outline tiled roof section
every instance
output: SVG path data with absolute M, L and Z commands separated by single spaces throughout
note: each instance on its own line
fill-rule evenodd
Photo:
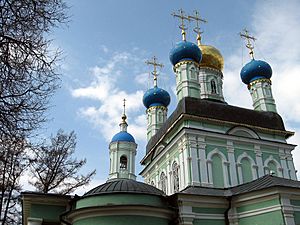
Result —
M 225 103 L 218 102 L 209 100 L 200 99 L 189 97 L 184 97 L 178 104 L 176 109 L 164 124 L 160 130 L 150 139 L 146 147 L 147 153 L 151 150 L 160 139 L 167 131 L 174 122 L 178 119 L 180 115 L 184 114 L 204 118 L 216 120 L 238 124 L 246 125 L 268 129 L 282 131 L 286 131 L 284 125 L 283 121 L 280 115 L 276 113 L 272 112 L 257 111 L 238 107 L 229 105 Z
M 241 194 L 265 189 L 273 187 L 281 187 L 296 188 L 300 188 L 300 181 L 297 181 L 289 179 L 282 178 L 270 175 L 265 175 L 265 176 L 250 182 L 233 187 L 224 189 L 204 187 L 190 186 L 185 189 L 181 191 L 181 193 L 188 194 L 196 195 L 215 196 L 225 196 L 225 197 L 238 195 Z
M 138 193 L 142 194 L 159 195 L 164 195 L 164 193 L 160 190 L 150 185 L 130 179 L 112 179 L 114 180 L 109 180 L 105 183 L 101 185 L 96 187 L 84 194 L 84 197 L 94 195 L 104 194 L 113 193 Z

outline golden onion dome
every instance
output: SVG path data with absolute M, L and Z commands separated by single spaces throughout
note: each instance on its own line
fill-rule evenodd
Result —
M 203 44 L 199 45 L 200 50 L 201 48 L 202 54 L 202 59 L 200 64 L 201 65 L 199 66 L 212 68 L 222 71 L 224 66 L 224 60 L 219 50 L 212 46 L 206 45 L 202 45 Z

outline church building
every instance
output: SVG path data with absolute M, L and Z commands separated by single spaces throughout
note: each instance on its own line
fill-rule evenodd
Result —
M 138 173 L 144 178 L 144 182 L 136 181 L 137 174 L 135 170 L 137 145 L 135 138 L 126 130 L 128 126 L 125 105 L 120 124 L 120 131 L 112 137 L 107 158 L 110 163 L 108 181 L 88 191 L 82 196 L 70 196 L 29 192 L 22 192 L 23 225 L 30 225 L 191 225 L 300 225 L 300 183 L 297 178 L 292 156 L 292 152 L 296 146 L 286 142 L 294 133 L 285 129 L 284 123 L 277 111 L 275 101 L 272 94 L 272 69 L 268 63 L 254 57 L 253 37 L 245 30 L 239 35 L 247 41 L 246 46 L 249 50 L 249 62 L 241 69 L 240 76 L 253 101 L 253 109 L 246 109 L 231 105 L 224 100 L 223 89 L 223 72 L 224 60 L 219 50 L 212 46 L 202 43 L 199 22 L 206 22 L 198 14 L 186 15 L 181 9 L 178 14 L 174 13 L 173 16 L 180 19 L 182 39 L 171 50 L 169 56 L 173 68 L 176 87 L 177 105 L 176 109 L 168 114 L 168 109 L 171 99 L 169 93 L 160 87 L 157 78 L 157 68 L 162 66 L 155 57 L 146 63 L 154 66 L 152 74 L 154 78 L 153 87 L 145 92 L 142 101 L 146 109 L 147 121 L 147 145 L 141 163 L 144 169 Z M 195 22 L 196 41 L 186 41 L 186 19 Z

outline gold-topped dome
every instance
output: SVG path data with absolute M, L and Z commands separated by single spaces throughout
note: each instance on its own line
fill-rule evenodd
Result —
M 202 55 L 202 59 L 200 65 L 200 67 L 207 67 L 216 69 L 222 71 L 224 66 L 224 60 L 219 50 L 212 46 L 208 45 L 204 45 L 200 44 L 199 47 L 201 49 Z

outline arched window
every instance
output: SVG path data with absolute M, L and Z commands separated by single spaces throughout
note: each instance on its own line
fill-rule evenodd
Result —
M 241 161 L 242 178 L 243 179 L 242 182 L 244 183 L 249 182 L 253 180 L 251 165 L 251 163 L 248 158 L 244 157 Z
M 163 120 L 163 116 L 161 111 L 159 111 L 158 114 L 158 122 L 162 122 Z
M 278 176 L 277 167 L 276 163 L 274 161 L 270 161 L 268 164 L 269 172 L 269 174 L 273 175 Z
M 151 181 L 151 185 L 155 187 L 154 181 Z
M 127 169 L 127 157 L 123 155 L 120 157 L 120 169 Z
M 214 80 L 211 80 L 211 92 L 212 94 L 216 94 L 217 93 L 216 88 L 216 84 Z
M 211 159 L 212 161 L 212 167 L 213 183 L 214 187 L 220 188 L 224 188 L 224 179 L 223 172 L 222 159 L 219 154 L 214 154 Z
M 177 162 L 174 162 L 172 166 L 172 173 L 173 185 L 174 193 L 179 191 L 179 168 Z
M 160 176 L 160 187 L 163 192 L 166 193 L 167 189 L 167 178 L 164 172 L 162 172 Z

